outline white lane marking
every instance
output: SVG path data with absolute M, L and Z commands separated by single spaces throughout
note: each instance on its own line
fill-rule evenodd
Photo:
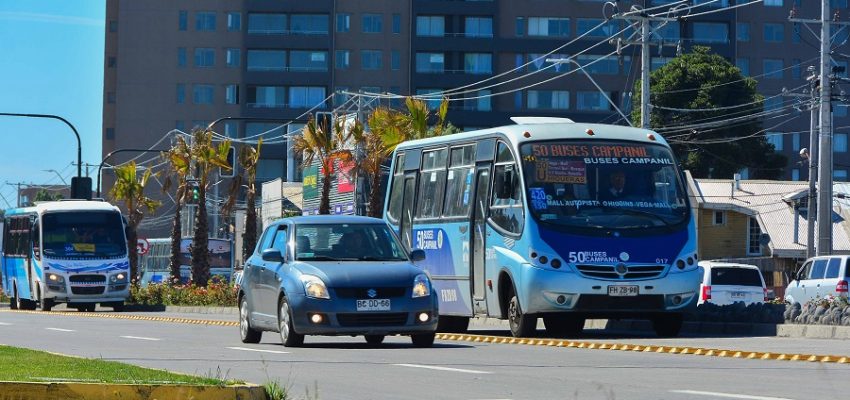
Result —
M 407 367 L 428 369 L 444 371 L 458 372 L 474 374 L 489 374 L 492 372 L 465 369 L 461 369 L 445 367 L 411 364 L 394 364 L 392 365 Z
M 291 352 L 282 351 L 268 350 L 239 347 L 226 347 L 229 349 L 243 351 L 261 352 L 279 354 L 288 354 Z
M 729 393 L 709 392 L 705 391 L 683 390 L 670 390 L 671 393 L 689 394 L 698 395 L 709 396 L 725 398 L 742 399 L 749 400 L 792 400 L 787 398 L 771 397 L 749 395 L 741 394 Z
M 119 336 L 122 338 L 139 340 L 156 341 L 158 341 L 162 339 L 154 338 L 143 337 L 131 336 Z
M 11 323 L 1 322 L 0 321 L 0 326 L 9 326 L 13 325 Z
M 60 328 L 46 328 L 44 329 L 49 330 L 63 332 L 75 332 L 75 330 L 64 329 Z

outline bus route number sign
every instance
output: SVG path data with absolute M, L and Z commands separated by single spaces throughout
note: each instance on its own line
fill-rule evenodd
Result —
M 136 250 L 138 255 L 143 255 L 147 254 L 150 248 L 150 243 L 144 238 L 138 238 L 137 243 Z

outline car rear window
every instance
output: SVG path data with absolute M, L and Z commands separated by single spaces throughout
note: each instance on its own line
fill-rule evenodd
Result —
M 841 258 L 831 258 L 829 261 L 826 272 L 824 278 L 828 279 L 835 278 L 839 278 L 839 271 L 841 263 Z
M 726 285 L 749 286 L 753 286 L 762 287 L 762 283 L 759 270 L 744 268 L 722 268 L 712 268 L 711 273 L 711 285 Z

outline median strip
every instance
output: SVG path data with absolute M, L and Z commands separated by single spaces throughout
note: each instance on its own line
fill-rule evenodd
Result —
M 0 310 L 0 312 L 9 312 L 45 315 L 74 316 L 92 317 L 112 319 L 137 320 L 157 322 L 165 322 L 200 325 L 217 326 L 238 327 L 238 321 L 207 320 L 186 318 L 170 317 L 143 316 L 126 314 L 106 313 L 80 312 L 59 312 L 55 311 L 47 312 L 19 310 Z
M 435 339 L 479 343 L 509 344 L 574 348 L 597 350 L 610 350 L 644 352 L 721 357 L 747 359 L 812 362 L 846 364 L 850 364 L 850 356 L 760 352 L 723 349 L 717 349 L 682 346 L 665 346 L 618 343 L 608 343 L 555 339 L 521 338 L 483 335 L 438 333 Z

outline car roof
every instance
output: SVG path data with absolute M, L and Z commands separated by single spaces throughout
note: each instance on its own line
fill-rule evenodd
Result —
M 759 268 L 757 266 L 753 265 L 736 263 L 719 261 L 701 261 L 697 264 L 701 267 L 706 268 L 713 268 L 717 267 L 728 268 L 733 268 L 754 269 L 758 270 Z
M 305 224 L 387 224 L 384 220 L 365 216 L 347 215 L 312 215 L 308 216 L 299 216 L 283 218 L 274 222 L 277 223 L 291 223 L 296 225 Z

